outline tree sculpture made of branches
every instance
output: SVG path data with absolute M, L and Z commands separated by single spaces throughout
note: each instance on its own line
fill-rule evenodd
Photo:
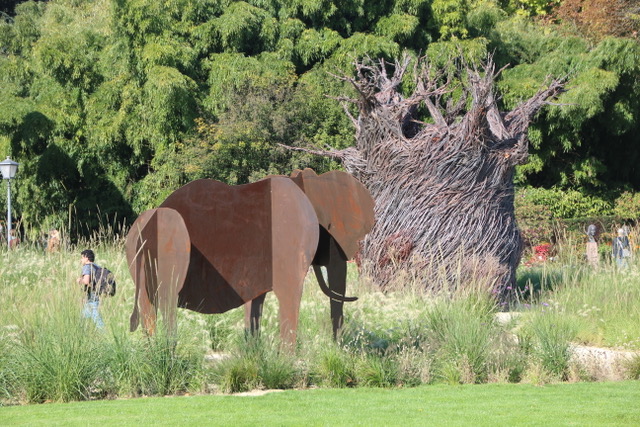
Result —
M 341 150 L 322 151 L 304 150 L 340 159 L 346 169 L 365 185 L 375 200 L 376 224 L 363 243 L 361 256 L 363 271 L 384 288 L 407 271 L 413 279 L 421 280 L 426 288 L 470 286 L 479 282 L 504 298 L 515 281 L 515 271 L 521 257 L 522 248 L 521 237 L 515 220 L 513 175 L 516 165 L 526 163 L 528 155 L 527 128 L 539 109 L 563 91 L 564 81 L 555 80 L 510 112 L 499 112 L 493 85 L 501 70 L 497 71 L 490 57 L 479 69 L 458 58 L 454 73 L 437 70 L 427 58 L 416 59 L 410 76 L 411 57 L 407 55 L 393 65 L 381 60 L 377 62 L 367 59 L 356 63 L 356 75 L 338 77 L 351 83 L 359 95 L 356 99 L 341 98 L 356 129 L 356 146 Z M 357 118 L 349 113 L 348 104 L 355 104 L 360 112 Z M 403 96 L 402 86 L 408 84 L 414 89 L 409 96 Z

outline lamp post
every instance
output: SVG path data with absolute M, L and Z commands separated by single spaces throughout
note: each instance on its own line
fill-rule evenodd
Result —
M 15 176 L 18 170 L 19 164 L 11 160 L 8 156 L 4 161 L 0 162 L 0 171 L 2 174 L 2 178 L 7 180 L 7 243 L 9 250 L 11 247 L 11 231 L 12 227 L 11 222 L 11 199 L 10 182 Z

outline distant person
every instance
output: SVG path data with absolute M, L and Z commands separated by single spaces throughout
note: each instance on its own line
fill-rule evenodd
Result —
M 53 229 L 49 231 L 48 236 L 46 248 L 46 252 L 50 253 L 57 252 L 58 252 L 60 244 L 60 236 L 58 230 L 54 229 Z
M 19 245 L 20 241 L 19 237 L 17 236 L 16 231 L 15 229 L 11 229 L 9 237 L 9 247 L 13 249 L 14 248 Z
M 99 296 L 99 290 L 95 290 L 95 282 L 94 278 L 95 266 L 98 266 L 94 262 L 95 256 L 92 250 L 87 249 L 81 252 L 81 259 L 82 269 L 81 276 L 78 280 L 79 284 L 83 285 L 83 290 L 86 294 L 86 298 L 82 314 L 86 318 L 91 318 L 99 329 L 104 328 L 104 324 L 99 311 L 99 305 L 100 301 Z
M 628 236 L 623 228 L 619 228 L 617 237 L 613 238 L 612 250 L 612 254 L 617 263 L 618 267 L 623 267 L 627 266 L 631 253 L 630 252 L 630 244 Z

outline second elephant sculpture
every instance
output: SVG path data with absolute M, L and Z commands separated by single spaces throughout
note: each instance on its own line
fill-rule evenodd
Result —
M 270 177 L 252 184 L 231 186 L 212 180 L 197 180 L 182 187 L 169 196 L 159 208 L 144 212 L 133 225 L 127 237 L 126 246 L 127 257 L 136 288 L 136 299 L 131 321 L 131 331 L 138 327 L 141 318 L 146 330 L 154 332 L 158 307 L 169 329 L 175 328 L 175 308 L 180 307 L 203 313 L 220 313 L 245 304 L 245 326 L 253 331 L 258 330 L 265 293 L 273 289 L 280 305 L 280 330 L 283 343 L 295 344 L 302 285 L 309 266 L 313 265 L 321 288 L 331 299 L 331 313 L 335 337 L 342 324 L 342 303 L 355 299 L 345 297 L 346 261 L 355 255 L 359 242 L 373 226 L 373 201 L 365 188 L 349 174 L 337 171 L 318 176 L 310 169 L 295 172 L 289 177 Z M 324 281 L 320 266 L 327 268 L 328 286 Z

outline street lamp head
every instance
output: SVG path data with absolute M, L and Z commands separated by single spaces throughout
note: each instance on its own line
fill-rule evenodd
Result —
M 4 161 L 0 162 L 0 171 L 3 179 L 13 179 L 15 176 L 18 170 L 19 163 L 13 161 L 8 157 Z

